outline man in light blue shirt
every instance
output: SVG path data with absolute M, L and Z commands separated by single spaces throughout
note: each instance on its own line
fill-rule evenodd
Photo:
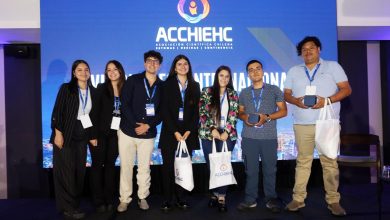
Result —
M 318 118 L 320 110 L 324 105 L 325 98 L 329 98 L 335 111 L 336 116 L 339 117 L 340 107 L 340 101 L 351 94 L 352 91 L 345 73 L 341 66 L 336 61 L 327 61 L 320 58 L 321 46 L 320 40 L 316 37 L 312 36 L 307 36 L 297 46 L 298 55 L 303 57 L 304 63 L 293 67 L 288 71 L 285 83 L 284 96 L 286 101 L 292 105 L 287 106 L 291 108 L 294 121 L 294 127 L 295 139 L 298 150 L 295 179 L 295 183 L 293 191 L 293 199 L 285 208 L 290 211 L 297 211 L 305 206 L 304 201 L 307 195 L 306 188 L 310 174 L 315 142 L 315 123 Z M 346 215 L 346 212 L 340 204 L 340 194 L 338 193 L 339 177 L 339 172 L 337 159 L 332 159 L 320 154 L 320 161 L 322 166 L 324 186 L 326 193 L 325 199 L 329 209 L 333 215 L 342 216 Z M 307 101 L 314 102 L 308 105 Z M 307 98 L 311 96 L 312 101 Z

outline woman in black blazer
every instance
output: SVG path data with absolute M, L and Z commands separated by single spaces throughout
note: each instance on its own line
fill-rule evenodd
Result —
M 162 173 L 163 175 L 163 188 L 165 200 L 160 208 L 164 211 L 171 210 L 174 197 L 176 197 L 176 204 L 179 208 L 184 209 L 189 208 L 186 198 L 187 191 L 180 186 L 175 184 L 174 163 L 175 151 L 180 140 L 185 140 L 188 148 L 189 152 L 199 148 L 198 129 L 199 115 L 198 106 L 200 95 L 200 86 L 193 78 L 191 65 L 189 59 L 183 55 L 177 55 L 171 66 L 168 78 L 164 83 L 162 89 L 163 98 L 162 103 L 162 126 L 159 143 L 163 159 Z M 183 118 L 179 118 L 179 111 L 184 108 Z
M 98 95 L 98 119 L 99 123 L 98 130 L 98 137 L 99 147 L 91 148 L 92 165 L 91 170 L 91 181 L 92 198 L 96 208 L 97 212 L 112 211 L 115 200 L 116 189 L 119 188 L 115 184 L 116 180 L 115 163 L 118 156 L 118 141 L 117 130 L 119 129 L 120 115 L 120 94 L 125 81 L 125 72 L 121 63 L 115 60 L 109 60 L 105 67 L 105 82 L 98 85 L 97 89 Z
M 87 143 L 92 147 L 97 147 L 96 111 L 97 106 L 95 106 L 96 100 L 95 88 L 92 85 L 90 79 L 90 69 L 88 63 L 83 60 L 75 60 L 72 66 L 72 77 L 69 83 L 64 83 L 59 90 L 54 107 L 51 121 L 52 133 L 50 141 L 53 145 L 53 173 L 57 208 L 67 217 L 78 219 L 85 217 L 85 213 L 79 210 L 79 198 L 83 190 L 86 165 Z

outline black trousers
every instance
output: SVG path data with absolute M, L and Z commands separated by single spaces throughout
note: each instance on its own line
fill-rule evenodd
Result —
M 90 147 L 91 156 L 92 158 L 91 177 L 90 181 L 91 185 L 92 197 L 94 204 L 97 206 L 105 204 L 114 204 L 117 198 L 118 183 L 117 178 L 115 167 L 115 162 L 118 156 L 118 139 L 117 132 L 113 130 L 109 134 L 98 138 L 98 147 Z
M 88 139 L 86 134 L 82 127 L 80 128 L 81 124 L 78 120 L 76 124 L 71 143 L 69 147 L 64 147 L 61 149 L 54 145 L 53 148 L 53 174 L 57 209 L 60 211 L 71 211 L 78 209 L 81 195 L 83 191 L 86 166 L 86 159 Z
M 188 194 L 188 191 L 183 188 L 175 183 L 174 162 L 175 156 L 176 146 L 169 146 L 161 149 L 161 153 L 163 158 L 162 173 L 163 192 L 165 201 L 172 203 L 174 198 L 178 201 L 185 201 Z

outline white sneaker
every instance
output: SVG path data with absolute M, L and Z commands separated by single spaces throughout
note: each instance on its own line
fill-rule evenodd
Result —
M 138 205 L 141 210 L 148 210 L 149 208 L 149 206 L 146 200 L 147 199 L 140 199 L 142 200 L 138 200 Z
M 119 212 L 123 212 L 127 211 L 127 206 L 128 208 L 129 203 L 120 202 L 120 203 L 117 208 L 118 213 Z

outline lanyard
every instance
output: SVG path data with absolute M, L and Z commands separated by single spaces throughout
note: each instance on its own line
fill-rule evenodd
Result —
M 181 97 L 183 105 L 184 107 L 185 96 L 185 92 L 188 84 L 188 80 L 186 80 L 185 85 L 183 88 L 182 86 L 178 78 L 177 78 L 179 86 L 180 91 L 181 93 Z
M 120 99 L 119 97 L 115 96 L 114 99 L 114 105 L 115 111 L 118 111 L 120 107 L 121 104 Z
M 147 87 L 146 78 L 144 78 L 144 83 L 146 91 L 147 94 L 150 100 L 150 103 L 152 103 L 152 100 L 155 94 L 156 89 L 157 85 L 155 87 L 154 85 L 153 91 L 151 97 L 150 94 L 149 89 Z
M 310 86 L 312 81 L 313 81 L 318 69 L 319 69 L 320 64 L 319 62 L 316 66 L 316 67 L 312 76 L 313 77 L 310 77 L 309 72 L 306 66 L 304 67 L 305 69 L 306 76 L 307 76 L 310 82 Z
M 78 88 L 80 99 L 82 103 L 82 108 L 84 115 L 85 113 L 85 109 L 87 104 L 88 98 L 88 94 L 89 94 L 88 90 L 89 88 L 87 85 L 86 91 L 86 95 L 85 100 L 83 99 L 82 94 L 79 86 Z
M 256 100 L 254 93 L 254 88 L 252 85 L 252 96 L 255 109 L 256 112 L 258 112 L 260 108 L 262 100 L 262 96 L 263 90 L 265 86 L 265 83 L 263 83 L 263 85 L 261 89 L 259 97 Z

